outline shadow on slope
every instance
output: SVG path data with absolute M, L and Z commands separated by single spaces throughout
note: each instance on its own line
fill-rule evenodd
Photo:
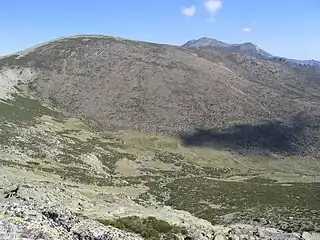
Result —
M 300 113 L 285 122 L 277 121 L 268 121 L 257 124 L 237 124 L 224 129 L 206 129 L 196 128 L 193 132 L 181 134 L 180 137 L 181 141 L 185 146 L 210 147 L 218 149 L 227 149 L 243 153 L 268 154 L 269 152 L 288 155 L 306 155 L 310 154 L 319 156 L 320 139 L 319 135 L 320 131 L 320 122 L 318 117 L 310 117 L 304 113 Z

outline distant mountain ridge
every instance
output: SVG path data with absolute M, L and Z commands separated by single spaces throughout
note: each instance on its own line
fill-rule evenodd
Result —
M 182 45 L 184 47 L 193 47 L 201 49 L 207 49 L 205 48 L 228 53 L 239 53 L 243 54 L 260 59 L 263 58 L 269 58 L 274 56 L 260 48 L 256 45 L 250 42 L 246 42 L 241 44 L 231 44 L 227 43 L 214 39 L 206 37 L 202 37 L 202 38 L 191 40 Z
M 248 42 L 237 44 L 231 44 L 224 42 L 220 41 L 216 39 L 205 37 L 200 37 L 202 38 L 190 40 L 181 46 L 186 47 L 191 47 L 203 50 L 209 49 L 221 52 L 228 53 L 238 53 L 242 54 L 259 59 L 269 60 L 289 63 L 293 67 L 306 67 L 320 72 L 320 61 L 314 60 L 303 60 L 291 59 L 283 57 L 276 56 L 262 49 L 256 45 L 250 42 Z

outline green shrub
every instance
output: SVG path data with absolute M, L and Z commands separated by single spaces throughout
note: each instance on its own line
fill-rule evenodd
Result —
M 133 232 L 139 234 L 143 237 L 147 239 L 157 240 L 164 239 L 177 239 L 176 234 L 180 233 L 185 234 L 186 230 L 182 228 L 176 227 L 171 225 L 165 221 L 156 219 L 155 217 L 140 218 L 136 216 L 131 216 L 127 217 L 121 218 L 114 220 L 108 220 L 98 219 L 98 221 L 107 226 L 112 226 L 124 230 Z

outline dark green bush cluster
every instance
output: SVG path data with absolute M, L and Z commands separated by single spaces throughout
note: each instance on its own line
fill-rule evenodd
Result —
M 182 234 L 186 234 L 186 230 L 175 226 L 171 226 L 170 224 L 165 221 L 156 219 L 155 217 L 140 218 L 136 216 L 131 216 L 113 220 L 105 220 L 99 219 L 98 221 L 107 226 L 110 225 L 117 228 L 124 230 L 133 232 L 139 234 L 143 237 L 147 239 L 155 240 L 166 239 L 178 239 L 176 234 L 180 233 Z

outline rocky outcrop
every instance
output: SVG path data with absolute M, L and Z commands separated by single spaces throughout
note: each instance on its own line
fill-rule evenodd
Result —
M 120 239 L 133 240 L 138 240 L 143 239 L 140 235 L 133 233 L 127 232 L 111 226 L 106 226 L 94 220 L 80 217 L 67 210 L 60 206 L 37 208 L 36 205 L 22 199 L 10 198 L 3 201 L 0 205 L 0 239 L 6 240 L 21 239 L 50 239 L 54 240 L 58 239 L 65 240 L 116 240 Z M 311 240 L 320 239 L 320 234 L 304 232 L 305 233 L 288 233 L 272 228 L 265 228 L 256 226 L 241 224 L 226 226 L 213 226 L 209 229 L 189 228 L 185 235 L 176 235 L 177 239 L 202 240 L 225 240 L 256 239 L 299 240 L 297 239 Z
M 35 207 L 22 200 L 14 200 L 10 199 L 1 203 L 0 208 L 0 239 L 6 240 L 25 239 L 76 240 L 115 240 L 119 239 L 138 240 L 143 239 L 138 235 L 133 233 L 129 233 L 110 226 L 105 226 L 98 222 L 91 220 L 86 220 L 76 216 L 61 207 L 54 207 L 47 209 L 35 209 Z
M 7 94 L 13 91 L 17 85 L 17 84 L 26 83 L 31 79 L 34 73 L 32 69 L 30 68 L 14 68 L 16 67 L 8 68 L 1 68 L 1 65 L 0 68 L 0 97 L 1 99 L 10 98 L 10 94 Z

